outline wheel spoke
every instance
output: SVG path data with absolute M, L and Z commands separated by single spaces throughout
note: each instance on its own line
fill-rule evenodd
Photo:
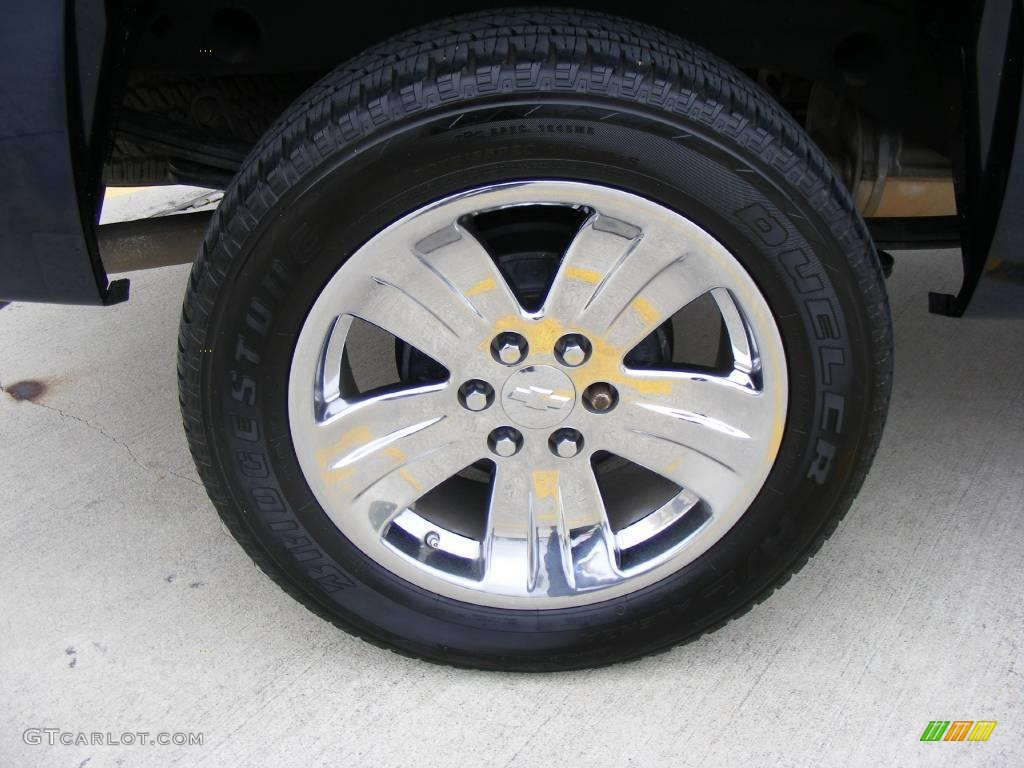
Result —
M 618 274 L 630 256 L 643 240 L 643 234 L 636 226 L 594 213 L 584 223 L 568 247 L 544 304 L 544 314 L 562 318 L 568 325 L 576 325 L 610 285 L 614 285 Z
M 566 463 L 558 468 L 523 471 L 513 463 L 499 465 L 495 476 L 482 551 L 484 558 L 484 584 L 487 588 L 510 593 L 525 591 L 560 596 L 597 588 L 621 578 L 616 562 L 614 538 L 609 527 L 600 493 L 588 462 L 582 460 Z
M 747 377 L 725 376 L 691 372 L 632 371 L 627 375 L 621 404 L 611 418 L 616 426 L 611 435 L 615 445 L 608 449 L 650 469 L 695 492 L 715 508 L 733 493 L 734 488 L 762 469 L 764 440 L 781 429 L 781 414 L 775 413 L 775 402 L 764 393 L 742 385 Z
M 759 374 L 760 362 L 756 347 L 740 309 L 730 291 L 723 288 L 714 288 L 711 294 L 719 310 L 728 337 L 734 368 L 733 380 L 741 381 L 745 386 L 753 387 L 757 385 L 755 374 Z
M 696 494 L 708 504 L 713 511 L 719 511 L 743 480 L 733 467 L 706 453 L 702 450 L 678 441 L 667 435 L 673 430 L 636 426 L 629 429 L 617 442 L 619 455 L 667 478 L 678 485 Z
M 374 274 L 363 286 L 359 305 L 352 314 L 382 329 L 431 357 L 451 371 L 464 356 L 466 348 L 474 343 L 475 335 L 470 332 L 474 319 L 464 307 L 458 306 L 454 298 L 435 299 L 429 296 L 423 285 L 409 278 L 419 270 L 414 266 L 400 283 Z
M 687 243 L 652 221 L 645 229 L 595 213 L 585 223 L 568 248 L 548 296 L 544 311 L 566 319 L 566 324 L 603 338 L 606 343 L 627 353 L 679 309 L 715 287 L 715 280 L 699 259 L 691 259 Z
M 557 500 L 570 548 L 577 592 L 593 589 L 621 578 L 616 562 L 616 546 L 607 518 L 603 500 L 590 462 L 582 457 L 566 463 L 565 467 L 558 470 L 558 482 L 559 492 Z
M 336 401 L 329 406 L 327 419 L 313 427 L 308 436 L 322 481 L 332 497 L 350 504 L 359 501 L 372 488 L 371 501 L 384 498 L 386 493 L 395 492 L 399 501 L 414 493 L 409 502 L 471 463 L 479 454 L 462 460 L 463 449 L 472 445 L 464 428 L 458 423 L 460 414 L 453 410 L 447 385 L 435 385 L 400 389 L 353 403 Z M 401 511 L 403 505 L 395 503 L 393 511 Z M 481 446 L 474 453 L 483 453 Z
M 413 248 L 414 255 L 447 290 L 450 294 L 490 327 L 502 319 L 520 313 L 520 306 L 490 254 L 474 236 L 456 223 L 419 241 Z
M 319 459 L 331 468 L 352 464 L 368 445 L 374 444 L 381 448 L 387 443 L 418 430 L 413 427 L 436 422 L 449 415 L 452 409 L 452 397 L 447 383 L 410 387 L 398 387 L 380 394 L 350 401 L 338 399 L 327 404 L 324 415 L 314 426 L 309 437 Z
M 373 472 L 364 472 L 364 477 L 351 485 L 349 515 L 360 524 L 368 524 L 378 537 L 383 537 L 394 518 L 431 490 L 452 477 L 480 458 L 480 451 L 472 443 L 454 434 L 449 434 L 447 442 L 440 442 L 422 437 L 412 440 L 416 445 L 403 443 L 400 450 L 404 456 L 389 455 L 373 467 Z
M 484 574 L 483 585 L 489 591 L 508 594 L 534 591 L 537 583 L 537 546 L 529 506 L 523 502 L 529 498 L 529 482 L 527 474 L 518 462 L 508 462 L 497 466 L 492 486 L 485 533 L 481 547 Z
M 472 235 L 454 224 L 411 243 L 392 232 L 374 247 L 371 258 L 362 259 L 359 265 L 364 277 L 347 289 L 358 309 L 351 313 L 378 326 L 432 357 L 451 370 L 489 336 L 500 319 L 519 315 L 521 309 L 490 255 Z

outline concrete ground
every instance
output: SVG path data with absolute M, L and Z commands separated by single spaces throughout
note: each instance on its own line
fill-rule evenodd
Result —
M 994 766 L 1024 766 L 1024 325 L 1002 321 L 952 320 L 927 314 L 927 290 L 955 290 L 960 269 L 957 252 L 899 254 L 890 287 L 897 338 L 895 393 L 883 444 L 860 497 L 839 530 L 802 572 L 765 604 L 711 636 L 656 657 L 595 671 L 538 676 L 459 671 L 402 658 L 353 639 L 305 611 L 257 570 L 221 526 L 193 470 L 180 426 L 174 373 L 176 331 L 187 266 L 134 274 L 131 302 L 107 309 L 14 304 L 0 310 L 0 648 L 0 766 L 455 766 Z M 97 745 L 25 744 L 27 728 L 58 728 L 66 732 L 203 732 L 203 746 Z M 923 743 L 918 740 L 930 720 L 998 720 L 988 743 Z

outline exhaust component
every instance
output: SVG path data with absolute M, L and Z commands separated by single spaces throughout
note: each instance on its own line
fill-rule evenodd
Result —
M 100 225 L 97 230 L 98 245 L 103 264 L 109 274 L 186 263 L 191 262 L 213 215 L 212 211 L 162 216 Z

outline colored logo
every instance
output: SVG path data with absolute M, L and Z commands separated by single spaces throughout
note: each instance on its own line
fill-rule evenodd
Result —
M 987 741 L 998 721 L 930 721 L 919 741 Z

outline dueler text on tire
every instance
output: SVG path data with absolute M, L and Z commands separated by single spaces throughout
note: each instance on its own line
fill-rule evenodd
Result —
M 543 670 L 601 665 L 655 651 L 712 629 L 767 596 L 814 552 L 849 507 L 876 450 L 888 402 L 891 371 L 890 319 L 876 254 L 845 189 L 799 127 L 744 75 L 684 41 L 627 20 L 587 13 L 510 11 L 449 19 L 381 44 L 327 76 L 289 109 L 252 152 L 219 208 L 192 271 L 180 331 L 179 377 L 184 424 L 200 474 L 226 525 L 263 569 L 312 610 L 365 639 L 418 657 L 487 669 Z

